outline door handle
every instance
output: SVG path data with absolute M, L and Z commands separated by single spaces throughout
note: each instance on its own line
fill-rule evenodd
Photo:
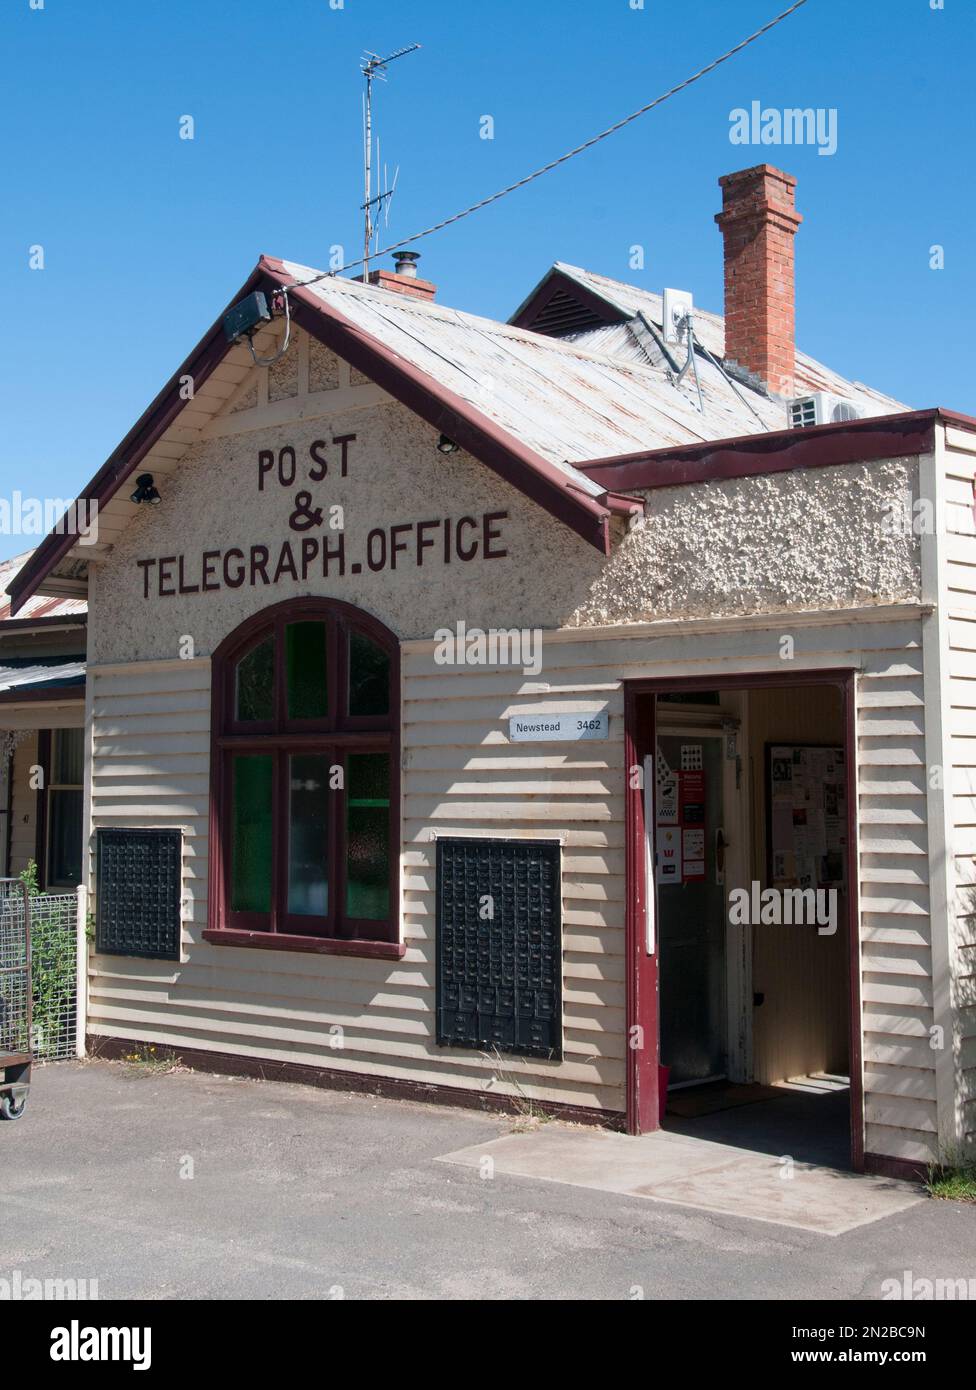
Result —
M 719 826 L 715 833 L 715 883 L 720 886 L 725 884 L 725 852 L 729 844 L 723 828 Z

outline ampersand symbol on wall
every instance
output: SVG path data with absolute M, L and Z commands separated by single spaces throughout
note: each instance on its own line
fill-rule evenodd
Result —
M 304 489 L 295 494 L 295 508 L 289 520 L 289 527 L 296 531 L 303 532 L 322 525 L 323 521 L 323 513 L 321 508 L 312 508 L 312 494 Z

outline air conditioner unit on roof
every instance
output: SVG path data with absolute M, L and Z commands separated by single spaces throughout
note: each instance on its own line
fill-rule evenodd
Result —
M 790 428 L 797 429 L 864 418 L 866 413 L 862 407 L 842 397 L 826 392 L 817 392 L 806 396 L 795 398 L 788 403 L 788 423 Z

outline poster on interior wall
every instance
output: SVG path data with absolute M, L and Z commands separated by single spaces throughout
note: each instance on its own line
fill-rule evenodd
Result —
M 773 885 L 804 888 L 843 888 L 845 877 L 846 827 L 846 792 L 844 750 L 831 746 L 767 744 L 766 751 L 767 779 L 767 842 L 770 879 Z

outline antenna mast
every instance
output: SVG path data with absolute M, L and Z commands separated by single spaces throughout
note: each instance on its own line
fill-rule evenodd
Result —
M 398 50 L 384 58 L 370 51 L 363 56 L 361 67 L 365 80 L 364 109 L 364 176 L 365 198 L 362 208 L 364 212 L 364 251 L 362 281 L 367 284 L 369 273 L 370 246 L 374 231 L 373 209 L 391 196 L 392 190 L 382 192 L 374 198 L 372 192 L 372 94 L 374 79 L 386 80 L 385 70 L 389 63 L 420 48 L 420 44 L 412 44 Z

